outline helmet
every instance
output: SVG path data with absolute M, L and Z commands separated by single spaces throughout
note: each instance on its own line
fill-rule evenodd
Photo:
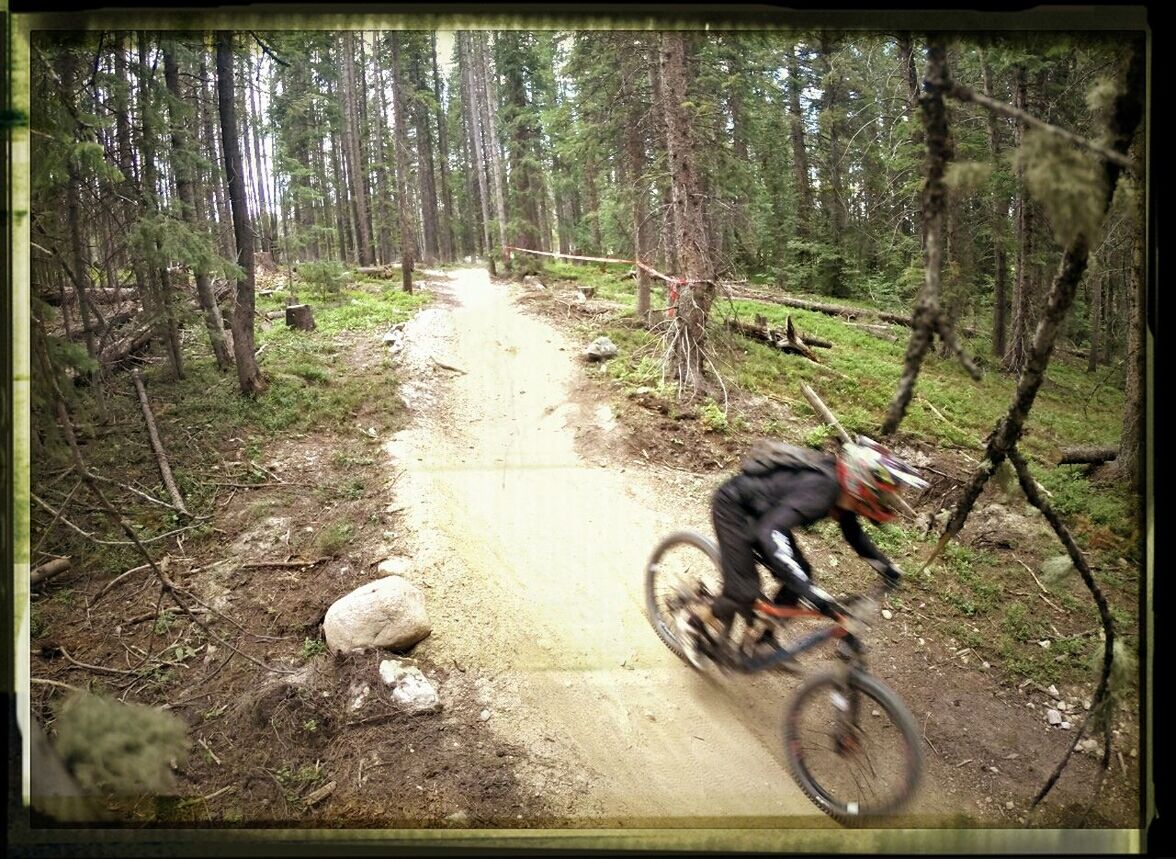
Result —
M 837 472 L 842 489 L 851 500 L 855 511 L 878 523 L 889 521 L 905 506 L 900 497 L 901 490 L 908 486 L 920 489 L 927 487 L 928 483 L 915 475 L 911 467 L 897 458 L 889 449 L 864 436 L 857 436 L 857 442 L 843 445 L 838 455 Z

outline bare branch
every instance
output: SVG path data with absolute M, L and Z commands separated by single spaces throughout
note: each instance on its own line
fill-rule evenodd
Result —
M 974 103 L 994 112 L 1017 120 L 1030 127 L 1050 133 L 1097 155 L 1105 161 L 1109 161 L 1133 173 L 1137 167 L 1128 156 L 1074 133 L 1050 124 L 1023 110 L 996 100 L 951 81 L 946 93 L 957 100 Z

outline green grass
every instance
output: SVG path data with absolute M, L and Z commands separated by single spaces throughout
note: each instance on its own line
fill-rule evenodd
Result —
M 336 522 L 325 526 L 316 534 L 315 545 L 321 555 L 328 556 L 335 556 L 350 542 L 354 535 L 354 528 L 350 523 Z

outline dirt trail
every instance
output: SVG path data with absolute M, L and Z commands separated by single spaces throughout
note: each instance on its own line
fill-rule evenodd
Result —
M 577 346 L 549 325 L 520 311 L 505 285 L 492 283 L 482 270 L 461 270 L 447 286 L 454 303 L 430 307 L 407 326 L 406 375 L 433 377 L 406 384 L 402 395 L 416 413 L 413 424 L 385 446 L 397 477 L 396 504 L 404 506 L 412 563 L 426 591 L 435 631 L 418 650 L 481 678 L 493 730 L 532 751 L 536 759 L 519 765 L 519 776 L 571 822 L 610 826 L 671 825 L 675 818 L 714 825 L 745 825 L 781 816 L 814 816 L 814 808 L 787 776 L 778 734 L 782 704 L 796 678 L 772 676 L 711 681 L 688 669 L 663 647 L 643 617 L 642 570 L 654 542 L 673 528 L 706 526 L 706 503 L 712 483 L 686 474 L 605 458 L 613 425 L 610 407 L 583 396 Z M 914 811 L 931 812 L 936 792 L 925 784 Z

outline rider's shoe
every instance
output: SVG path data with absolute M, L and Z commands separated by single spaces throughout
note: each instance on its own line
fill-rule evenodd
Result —
M 709 673 L 715 670 L 725 671 L 732 659 L 729 651 L 727 625 L 715 617 L 706 604 L 696 607 L 680 620 L 681 641 L 686 658 L 695 668 Z

